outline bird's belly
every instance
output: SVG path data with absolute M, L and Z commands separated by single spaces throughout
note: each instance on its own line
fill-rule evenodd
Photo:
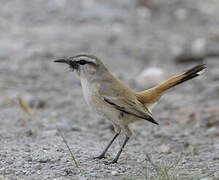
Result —
M 82 86 L 84 98 L 89 107 L 96 113 L 106 119 L 114 123 L 118 124 L 122 123 L 123 124 L 129 124 L 137 121 L 142 119 L 137 118 L 134 116 L 120 111 L 116 109 L 111 105 L 105 102 L 101 96 L 98 91 L 98 87 L 94 86 L 92 86 L 86 81 L 82 82 Z
M 84 81 L 81 82 L 83 91 L 84 98 L 89 107 L 96 113 L 101 116 L 111 121 L 116 122 L 120 119 L 118 119 L 119 115 L 119 111 L 107 104 L 102 98 L 98 92 L 98 87 L 90 86 L 86 81 L 82 82 Z
M 102 117 L 116 124 L 121 125 L 119 124 L 127 125 L 134 122 L 141 120 L 143 119 L 141 119 L 136 117 L 130 114 L 125 113 L 120 111 L 116 109 L 110 105 L 109 105 L 100 98 L 97 98 L 96 95 L 94 99 L 90 101 L 90 106 L 92 110 Z
M 118 122 L 119 120 L 120 112 L 116 109 L 107 104 L 100 98 L 102 97 L 98 97 L 96 96 L 92 99 L 92 96 L 91 98 L 92 100 L 89 102 L 90 104 L 91 109 L 97 113 L 99 115 L 113 122 Z

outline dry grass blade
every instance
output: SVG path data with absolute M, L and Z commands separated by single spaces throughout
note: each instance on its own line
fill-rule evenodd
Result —
M 154 163 L 151 159 L 151 158 L 149 154 L 146 154 L 146 160 L 149 161 L 156 171 L 158 173 L 159 173 L 161 169 L 159 169 L 161 168 L 156 165 Z
M 65 144 L 69 152 L 74 163 L 76 168 L 79 169 L 80 172 L 82 172 L 73 154 L 68 144 L 66 139 L 59 128 L 57 127 L 56 127 L 63 140 L 63 141 Z
M 22 98 L 18 93 L 16 97 L 17 97 L 19 107 L 25 112 L 29 114 L 30 116 L 31 114 L 31 112 L 28 106 L 26 105 L 25 104 Z
M 156 176 L 154 176 L 154 174 L 148 172 L 151 172 L 147 170 L 145 174 L 145 178 L 147 179 L 160 180 L 179 180 L 176 170 L 178 170 L 177 168 L 182 158 L 181 156 L 172 162 L 165 160 L 157 166 L 152 160 L 150 156 L 151 155 L 146 154 L 147 159 L 156 171 Z

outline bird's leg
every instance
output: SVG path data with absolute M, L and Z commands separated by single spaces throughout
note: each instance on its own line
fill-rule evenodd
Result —
M 104 150 L 99 156 L 95 157 L 95 159 L 98 158 L 96 159 L 101 159 L 105 157 L 105 154 L 116 138 L 118 137 L 119 133 L 116 133 L 110 142 Z
M 120 155 L 124 148 L 130 137 L 129 138 L 126 134 L 126 137 L 119 151 L 116 156 L 113 160 L 114 161 L 112 161 L 106 164 L 108 164 L 117 163 L 118 159 L 119 159 Z

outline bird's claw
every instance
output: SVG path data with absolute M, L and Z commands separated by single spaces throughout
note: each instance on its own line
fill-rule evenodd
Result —
M 117 160 L 111 160 L 113 161 L 105 162 L 103 163 L 106 165 L 108 165 L 117 163 Z
M 103 159 L 107 158 L 103 155 L 100 155 L 93 158 L 94 159 Z

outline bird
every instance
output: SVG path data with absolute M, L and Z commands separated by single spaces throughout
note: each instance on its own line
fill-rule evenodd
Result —
M 179 74 L 174 76 L 159 84 L 153 87 L 140 92 L 136 92 L 130 88 L 120 80 L 113 75 L 107 68 L 101 60 L 101 59 L 91 54 L 84 53 L 80 53 L 73 56 L 67 58 L 63 58 L 54 60 L 55 63 L 64 63 L 68 65 L 72 71 L 76 72 L 80 79 L 84 98 L 86 102 L 91 109 L 99 115 L 111 122 L 114 128 L 115 133 L 113 137 L 99 156 L 94 157 L 100 159 L 105 158 L 106 153 L 112 144 L 119 135 L 122 130 L 125 135 L 124 141 L 115 157 L 112 161 L 107 162 L 106 164 L 117 163 L 120 156 L 125 146 L 132 135 L 132 133 L 129 127 L 129 124 L 142 120 L 145 120 L 154 124 L 158 126 L 158 122 L 154 118 L 150 109 L 150 106 L 157 102 L 164 93 L 169 89 L 184 82 L 194 78 L 200 75 L 206 67 L 206 64 L 201 64 Z

